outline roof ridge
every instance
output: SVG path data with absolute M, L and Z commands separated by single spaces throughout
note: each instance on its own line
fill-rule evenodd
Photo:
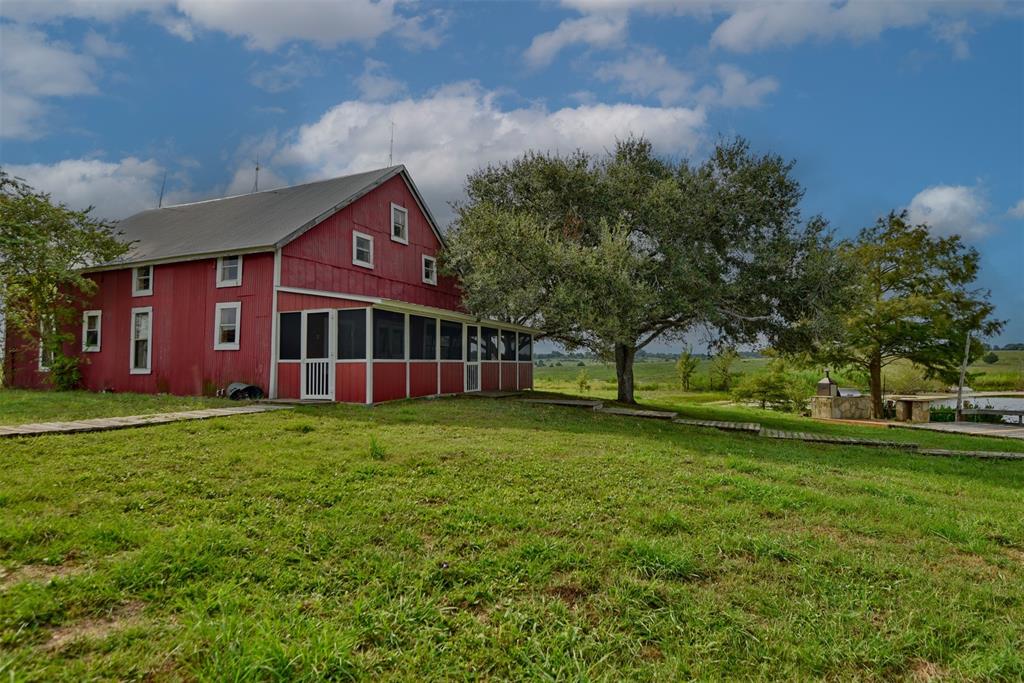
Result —
M 152 209 L 148 209 L 148 211 L 158 211 L 164 209 L 177 208 L 202 204 L 255 195 L 275 192 L 324 183 L 360 175 L 364 175 L 383 172 L 390 172 L 395 169 L 404 167 L 402 164 L 396 165 L 327 178 L 255 192 L 242 193 L 220 197 L 168 205 Z

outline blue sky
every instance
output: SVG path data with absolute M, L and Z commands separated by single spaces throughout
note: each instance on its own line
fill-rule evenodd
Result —
M 940 0 L 754 3 L 729 0 L 584 0 L 462 3 L 199 0 L 4 0 L 0 30 L 0 163 L 59 199 L 117 218 L 155 205 L 166 173 L 166 204 L 245 192 L 252 188 L 254 159 L 261 159 L 261 189 L 386 165 L 392 120 L 395 126 L 394 160 L 407 165 L 436 213 L 446 221 L 466 174 L 480 164 L 511 157 L 527 149 L 600 151 L 628 133 L 645 134 L 663 155 L 701 159 L 719 136 L 744 135 L 759 149 L 793 158 L 806 191 L 805 214 L 823 213 L 844 237 L 891 209 L 907 208 L 939 233 L 959 232 L 983 254 L 982 285 L 991 289 L 999 316 L 1011 320 L 997 343 L 1024 341 L 1024 287 L 1019 267 L 1024 258 L 1024 14 L 1021 3 Z

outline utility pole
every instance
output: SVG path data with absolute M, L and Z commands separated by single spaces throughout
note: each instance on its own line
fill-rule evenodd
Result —
M 962 410 L 962 395 L 967 365 L 968 364 L 971 342 L 971 334 L 968 330 L 966 338 L 963 360 L 961 364 L 957 392 L 955 420 L 957 422 L 963 421 Z
M 259 164 L 259 157 L 257 153 L 255 164 L 255 172 L 254 183 L 253 188 L 251 192 L 254 193 L 258 192 L 258 180 L 260 167 Z

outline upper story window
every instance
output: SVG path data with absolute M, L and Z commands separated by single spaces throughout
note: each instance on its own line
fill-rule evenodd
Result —
M 215 304 L 214 346 L 214 350 L 239 350 L 240 316 L 241 302 L 223 302 Z
M 406 245 L 409 241 L 408 232 L 408 210 L 396 204 L 391 203 L 391 239 Z
M 82 326 L 82 352 L 99 352 L 101 348 L 101 311 L 95 310 L 83 311 Z
M 219 257 L 217 263 L 217 278 L 216 287 L 223 287 L 240 286 L 242 282 L 242 256 L 237 255 Z
M 436 258 L 427 255 L 423 255 L 422 260 L 422 281 L 427 284 L 436 285 L 437 283 L 437 263 Z
M 366 234 L 353 231 L 353 255 L 352 264 L 371 269 L 373 268 L 373 238 Z
M 140 296 L 151 295 L 153 292 L 153 266 L 147 265 L 137 267 L 133 269 L 133 296 Z

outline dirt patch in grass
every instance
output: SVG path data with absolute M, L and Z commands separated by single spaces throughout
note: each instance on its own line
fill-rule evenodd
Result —
M 44 584 L 56 579 L 72 576 L 84 571 L 86 567 L 79 565 L 52 565 L 30 564 L 11 569 L 0 568 L 0 592 L 5 591 L 17 584 L 24 582 L 40 583 Z
M 75 621 L 52 629 L 50 639 L 42 645 L 43 650 L 54 651 L 62 649 L 73 642 L 85 639 L 92 640 L 103 639 L 116 632 L 140 623 L 145 604 L 141 601 L 135 600 L 116 606 L 107 616 L 100 618 L 89 618 Z
M 588 598 L 591 592 L 585 588 L 575 583 L 565 583 L 548 587 L 544 592 L 548 595 L 561 600 L 570 606 L 574 606 Z
M 913 662 L 910 668 L 910 679 L 916 682 L 923 683 L 945 680 L 948 676 L 948 672 L 943 668 L 936 664 L 922 660 L 918 660 Z

